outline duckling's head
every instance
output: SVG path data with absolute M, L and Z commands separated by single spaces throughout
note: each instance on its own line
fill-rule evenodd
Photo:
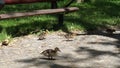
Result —
M 46 29 L 45 32 L 48 33 L 49 33 L 49 30 Z
M 44 31 L 43 32 L 44 36 L 45 35 L 49 33 L 49 32 L 50 31 L 46 30 Z
M 59 51 L 60 53 L 60 49 L 57 47 L 55 47 L 55 51 Z

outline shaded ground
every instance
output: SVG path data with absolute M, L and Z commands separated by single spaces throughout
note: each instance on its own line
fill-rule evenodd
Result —
M 119 39 L 119 35 L 118 34 L 116 38 L 112 35 L 113 36 L 99 35 L 88 35 L 80 34 L 74 38 L 73 37 L 73 41 L 66 41 L 66 39 L 60 34 L 65 34 L 63 33 L 55 32 L 57 33 L 52 33 L 48 35 L 47 36 L 45 40 L 38 40 L 38 37 L 34 35 L 29 35 L 27 36 L 14 38 L 10 45 L 6 47 L 2 47 L 0 50 L 0 68 L 120 68 L 120 54 L 118 50 L 117 50 L 120 45 Z M 46 57 L 42 56 L 40 53 L 44 50 L 48 48 L 53 48 L 55 47 L 59 47 L 61 50 L 58 57 L 57 56 L 55 60 L 47 60 Z

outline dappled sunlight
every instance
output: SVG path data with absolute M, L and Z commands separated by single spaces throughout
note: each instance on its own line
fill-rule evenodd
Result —
M 52 16 L 48 15 L 38 16 L 29 17 L 25 17 L 18 19 L 17 18 L 13 19 L 14 20 L 10 19 L 4 21 L 0 21 L 0 36 L 1 34 L 0 40 L 2 40 L 5 38 L 11 37 L 13 38 L 10 43 L 6 46 L 1 46 L 0 49 L 0 68 L 12 68 L 10 67 L 17 68 L 120 68 L 120 33 L 119 26 L 120 18 L 119 20 L 120 14 L 120 9 L 117 7 L 120 7 L 118 3 L 101 0 L 94 0 L 94 2 L 84 2 L 79 4 L 75 4 L 75 2 L 70 6 L 76 6 L 80 8 L 80 10 L 76 12 L 72 13 L 69 14 L 65 13 L 64 20 L 65 20 L 64 24 L 60 27 L 61 26 L 57 24 L 57 15 L 55 14 Z M 50 4 L 44 2 L 42 6 L 38 2 L 37 4 L 29 5 L 19 5 L 5 6 L 1 12 L 0 13 L 5 13 L 9 11 L 11 12 L 15 9 L 15 12 L 20 11 L 30 11 L 35 9 L 50 8 Z M 58 52 L 54 57 L 54 59 L 50 59 L 46 56 L 45 56 L 40 53 L 48 49 L 54 49 L 55 47 L 59 48 L 61 52 Z M 37 35 L 41 33 L 45 30 L 51 31 L 44 36 L 46 38 L 42 40 L 38 40 L 40 37 Z M 112 26 L 115 28 L 114 32 L 110 33 L 106 31 L 107 28 Z M 67 0 L 63 2 L 60 1 L 59 7 L 63 7 Z M 71 33 L 75 34 L 74 37 L 68 37 L 67 33 Z M 79 31 L 74 32 L 74 29 Z M 113 11 L 111 13 L 111 10 L 115 10 Z M 31 7 L 26 7 L 26 6 L 30 6 Z M 21 6 L 21 8 L 18 7 Z M 52 52 L 47 53 L 48 54 Z
M 45 40 L 38 40 L 38 37 L 33 35 L 22 37 L 15 38 L 17 39 L 11 44 L 10 43 L 10 48 L 9 46 L 3 47 L 2 48 L 1 52 L 0 52 L 2 56 L 6 56 L 5 57 L 1 57 L 1 61 L 9 62 L 6 64 L 8 64 L 11 66 L 15 65 L 16 66 L 18 65 L 23 68 L 28 68 L 32 67 L 39 68 L 62 68 L 60 67 L 67 68 L 78 68 L 80 67 L 85 68 L 89 67 L 88 68 L 108 67 L 119 67 L 119 62 L 120 54 L 115 50 L 116 48 L 116 44 L 114 44 L 114 42 L 116 39 L 103 36 L 95 35 L 78 35 L 72 40 L 74 41 L 63 41 L 65 38 L 62 36 L 57 35 L 59 34 L 54 33 L 52 34 L 47 35 Z M 57 46 L 62 51 L 58 53 L 58 57 L 57 55 L 53 60 L 51 58 L 51 60 L 44 56 L 40 54 L 43 51 L 47 49 L 52 48 L 52 49 L 56 47 Z M 100 42 L 109 42 L 112 44 L 107 44 L 101 43 Z M 92 42 L 98 42 L 96 43 L 90 43 Z M 120 43 L 116 41 L 116 43 L 117 43 L 119 44 Z M 13 64 L 9 64 L 10 62 Z M 3 65 L 4 67 L 4 64 L 0 64 Z M 113 42 L 113 43 L 111 42 L 112 40 Z M 110 40 L 107 40 L 108 39 Z M 2 53 L 3 52 L 5 53 Z M 13 55 L 15 56 L 12 56 Z

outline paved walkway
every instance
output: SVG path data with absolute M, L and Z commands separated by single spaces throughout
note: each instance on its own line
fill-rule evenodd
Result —
M 14 38 L 12 42 L 11 42 L 9 46 L 5 46 L 0 49 L 0 68 L 120 68 L 120 54 L 117 49 L 118 46 L 120 46 L 120 42 L 118 38 L 105 36 L 101 35 L 79 35 L 74 38 L 73 37 L 73 41 L 66 41 L 66 39 L 62 36 L 58 35 L 58 33 L 54 33 L 47 35 L 47 36 L 45 40 L 38 40 L 37 41 L 38 37 L 34 35 L 25 36 L 23 37 Z M 61 51 L 58 57 L 56 57 L 56 60 L 47 60 L 46 57 L 43 56 L 39 53 L 48 48 L 56 48 L 54 47 L 59 47 Z

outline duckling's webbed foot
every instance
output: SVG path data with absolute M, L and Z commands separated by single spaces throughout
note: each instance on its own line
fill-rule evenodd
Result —
M 48 60 L 51 60 L 51 57 L 48 57 Z
M 53 58 L 51 55 L 50 59 L 52 60 Z
M 47 58 L 50 60 L 51 60 L 55 59 L 52 57 Z

